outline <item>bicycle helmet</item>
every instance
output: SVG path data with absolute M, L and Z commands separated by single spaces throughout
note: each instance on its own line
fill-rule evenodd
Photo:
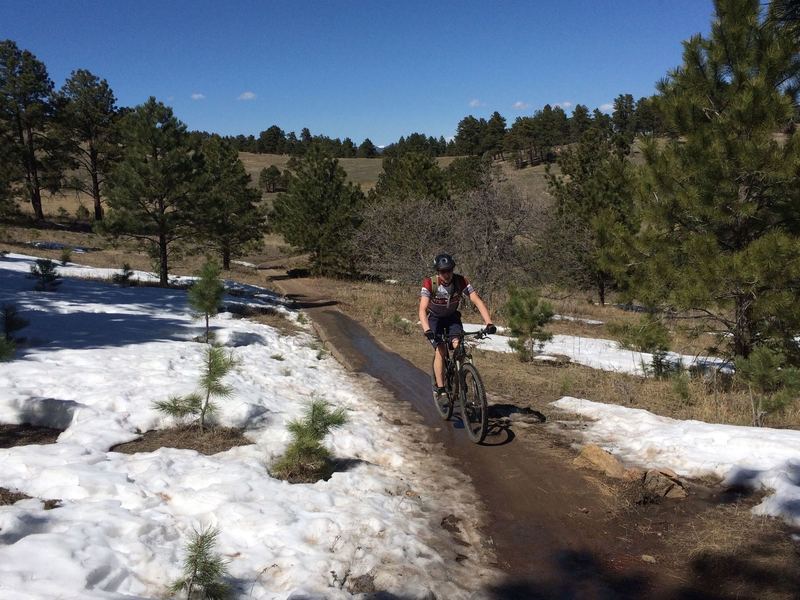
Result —
M 456 264 L 453 258 L 449 254 L 444 253 L 437 255 L 434 259 L 433 264 L 434 268 L 438 271 L 445 270 L 453 270 Z

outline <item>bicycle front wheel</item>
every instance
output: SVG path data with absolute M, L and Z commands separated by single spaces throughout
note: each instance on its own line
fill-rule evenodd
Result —
M 462 368 L 460 391 L 461 415 L 464 426 L 471 440 L 476 443 L 481 443 L 487 434 L 488 426 L 488 406 L 483 382 L 475 366 L 471 364 L 465 364 Z

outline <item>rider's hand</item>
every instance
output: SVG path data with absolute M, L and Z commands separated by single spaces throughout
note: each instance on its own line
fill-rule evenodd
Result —
M 495 325 L 491 323 L 487 323 L 483 331 L 487 334 L 494 334 L 498 331 Z
M 424 335 L 432 344 L 436 336 L 432 330 L 428 329 L 429 330 L 425 330 Z

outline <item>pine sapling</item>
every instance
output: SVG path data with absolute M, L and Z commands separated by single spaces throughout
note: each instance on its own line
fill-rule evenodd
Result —
M 72 247 L 66 246 L 61 249 L 60 258 L 61 265 L 64 266 L 71 260 L 72 254 Z
M 210 600 L 221 600 L 230 597 L 230 590 L 228 586 L 223 580 L 226 574 L 226 562 L 214 550 L 219 532 L 216 528 L 207 528 L 199 532 L 195 529 L 186 549 L 186 557 L 184 561 L 183 576 L 172 584 L 170 590 L 174 594 L 185 592 L 185 600 L 191 600 L 198 597 Z
M 133 275 L 133 271 L 129 263 L 124 263 L 120 273 L 116 273 L 112 275 L 112 282 L 119 285 L 123 286 L 127 286 L 131 285 L 131 278 Z
M 16 346 L 15 342 L 4 337 L 0 337 L 0 362 L 5 362 L 11 360 L 14 356 L 16 350 Z
M 535 290 L 528 288 L 512 288 L 505 310 L 508 315 L 508 323 L 511 334 L 514 339 L 510 340 L 510 345 L 516 352 L 520 361 L 528 361 L 532 359 L 537 347 L 552 339 L 552 334 L 545 332 L 542 328 L 551 321 L 554 313 L 552 306 L 539 298 Z
M 38 291 L 53 291 L 62 283 L 61 278 L 57 271 L 56 263 L 49 259 L 37 259 L 34 265 L 31 266 L 30 271 L 31 275 L 38 279 L 35 289 Z
M 205 317 L 205 343 L 209 342 L 209 317 L 217 315 L 224 295 L 224 286 L 220 280 L 220 267 L 214 260 L 208 260 L 202 267 L 199 278 L 189 290 L 188 295 L 189 304 L 199 315 Z
M 2 321 L 2 326 L 5 339 L 9 341 L 15 341 L 14 333 L 28 325 L 29 321 L 19 316 L 17 308 L 12 304 L 4 304 L 0 309 L 0 321 Z
M 237 363 L 232 354 L 227 354 L 223 348 L 208 346 L 203 371 L 200 378 L 198 391 L 183 397 L 172 397 L 165 401 L 158 401 L 153 404 L 156 409 L 172 417 L 183 418 L 192 415 L 197 416 L 201 433 L 205 431 L 206 419 L 219 409 L 212 399 L 229 397 L 232 393 L 232 388 L 221 381 L 233 370 Z
M 757 346 L 747 358 L 739 358 L 736 362 L 736 376 L 746 383 L 751 402 L 752 418 L 753 425 L 757 427 L 763 426 L 765 419 L 769 414 L 781 411 L 800 397 L 800 369 L 787 365 L 786 356 L 781 352 L 765 346 Z
M 326 476 L 331 460 L 330 452 L 321 444 L 324 437 L 334 428 L 343 425 L 346 421 L 346 414 L 343 408 L 331 410 L 330 405 L 324 400 L 315 397 L 309 405 L 303 419 L 291 421 L 287 426 L 293 438 L 285 453 L 273 466 L 272 475 L 293 482 L 314 482 Z

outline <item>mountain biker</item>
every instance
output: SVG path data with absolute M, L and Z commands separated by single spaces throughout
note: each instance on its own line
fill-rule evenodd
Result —
M 445 344 L 441 339 L 445 329 L 448 329 L 448 337 L 451 347 L 455 348 L 459 342 L 458 335 L 464 331 L 458 307 L 465 294 L 478 310 L 485 324 L 486 333 L 496 333 L 496 327 L 492 324 L 490 314 L 485 304 L 465 277 L 454 273 L 455 261 L 449 254 L 441 253 L 433 259 L 433 266 L 437 273 L 436 277 L 426 277 L 423 281 L 420 294 L 419 319 L 425 336 L 435 349 L 434 364 L 434 373 L 435 379 L 434 392 L 437 396 L 445 393 L 444 380 L 444 361 L 446 349 Z

